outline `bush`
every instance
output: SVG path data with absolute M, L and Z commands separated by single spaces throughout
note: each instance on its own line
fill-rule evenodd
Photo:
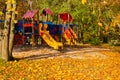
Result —
M 100 45 L 102 43 L 99 38 L 100 37 L 93 37 L 92 39 L 91 37 L 90 43 L 94 45 Z
M 120 46 L 120 41 L 118 40 L 110 40 L 109 43 L 110 45 L 115 46 Z

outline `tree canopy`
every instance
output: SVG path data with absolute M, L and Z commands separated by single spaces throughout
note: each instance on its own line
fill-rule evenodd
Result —
M 120 15 L 120 0 L 31 0 L 33 1 L 32 8 L 33 9 L 38 9 L 41 14 L 44 8 L 49 8 L 54 12 L 53 21 L 57 21 L 59 19 L 57 19 L 58 14 L 63 12 L 67 12 L 71 14 L 73 18 L 73 23 L 78 24 L 79 26 L 79 28 L 78 33 L 83 42 L 86 42 L 84 43 L 91 41 L 91 43 L 96 42 L 94 41 L 101 42 L 99 41 L 106 42 L 107 42 L 112 39 L 117 39 L 115 38 L 119 36 L 119 26 L 117 21 L 117 23 L 114 21 L 112 21 L 117 19 L 118 18 L 116 17 Z M 17 19 L 21 19 L 24 13 L 29 9 L 29 4 L 28 6 L 27 0 L 17 0 L 17 8 L 18 12 Z M 2 0 L 0 2 L 1 4 L 0 11 L 3 11 L 4 6 L 5 2 L 6 1 Z M 112 26 L 113 22 L 116 27 L 112 27 L 113 25 Z M 110 37 L 111 33 L 114 34 L 112 37 L 111 35 Z M 3 13 L 1 12 L 0 12 L 1 15 Z M 116 32 L 116 30 L 118 30 L 117 33 Z M 113 36 L 115 36 L 116 35 L 116 37 Z M 108 38 L 109 35 L 109 39 Z

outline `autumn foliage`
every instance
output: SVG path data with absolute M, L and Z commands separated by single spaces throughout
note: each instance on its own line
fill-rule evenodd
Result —
M 9 62 L 4 62 L 0 63 L 0 79 L 11 80 L 46 80 L 81 80 L 119 80 L 120 78 L 120 68 L 119 70 L 120 64 L 120 54 L 117 52 L 103 52 L 101 53 L 108 57 L 104 58 L 100 58 L 99 55 L 92 59 L 86 56 L 87 57 L 83 59 L 71 58 L 59 58 L 47 59 L 29 60 L 24 60 Z

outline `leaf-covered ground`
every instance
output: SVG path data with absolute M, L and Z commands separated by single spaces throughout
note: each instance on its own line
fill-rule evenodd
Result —
M 93 48 L 96 49 L 95 51 L 90 51 L 90 47 L 89 50 L 82 49 L 83 51 L 84 52 L 80 51 L 81 50 L 71 53 L 73 52 L 59 53 L 61 55 L 53 57 L 47 58 L 43 58 L 32 60 L 24 59 L 17 61 L 15 61 L 5 62 L 1 60 L 0 63 L 0 79 L 3 80 L 120 80 L 120 53 L 118 52 L 111 51 L 107 50 L 99 50 L 97 51 L 97 48 Z M 62 55 L 65 54 L 67 55 Z M 69 54 L 71 55 L 68 55 Z

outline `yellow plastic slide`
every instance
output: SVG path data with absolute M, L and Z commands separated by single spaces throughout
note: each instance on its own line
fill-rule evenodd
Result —
M 66 41 L 67 46 L 68 45 L 72 45 L 71 39 L 67 37 L 67 34 L 65 33 L 64 32 L 63 36 Z
M 42 26 L 42 24 L 39 24 L 39 34 L 42 38 L 47 44 L 55 49 L 59 49 L 60 47 L 63 48 L 63 44 L 60 42 L 55 41 L 49 33 L 49 31 L 46 31 L 47 25 L 48 24 L 44 25 L 44 30 L 41 30 Z
M 55 41 L 52 37 L 48 32 L 46 32 L 41 36 L 43 39 L 47 44 L 55 49 L 59 49 L 60 46 L 62 49 L 63 45 L 61 42 L 59 42 Z
M 71 31 L 74 31 L 71 29 L 71 30 L 65 30 L 63 37 L 65 38 L 66 42 L 67 45 L 76 45 L 76 40 L 75 40 L 76 36 L 74 37 L 74 35 L 72 35 L 73 33 Z M 74 34 L 75 34 L 75 33 Z

